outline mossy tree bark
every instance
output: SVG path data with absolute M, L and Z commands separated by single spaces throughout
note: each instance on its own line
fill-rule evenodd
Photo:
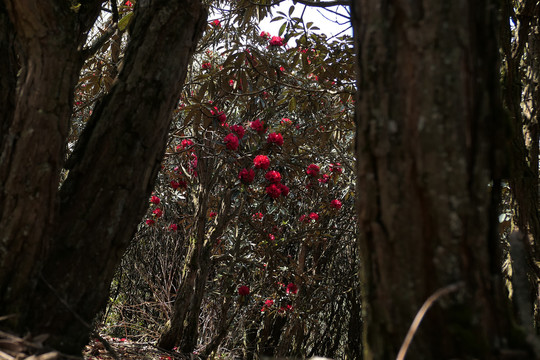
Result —
M 357 208 L 360 235 L 359 239 L 362 267 L 365 359 L 395 359 L 417 312 L 427 298 L 439 290 L 447 289 L 447 294 L 437 299 L 424 318 L 409 349 L 407 357 L 413 359 L 477 358 L 488 359 L 502 358 L 507 348 L 514 346 L 501 273 L 497 213 L 500 195 L 501 167 L 499 161 L 505 140 L 500 97 L 496 17 L 498 9 L 496 1 L 386 1 L 354 0 L 352 12 L 358 58 L 357 145 Z

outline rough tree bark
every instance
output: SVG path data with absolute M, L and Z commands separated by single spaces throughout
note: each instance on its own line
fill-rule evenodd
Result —
M 416 314 L 426 299 L 439 290 L 446 289 L 449 293 L 436 301 L 423 319 L 406 358 L 417 359 L 479 358 L 486 359 L 504 358 L 508 349 L 514 345 L 501 275 L 497 231 L 497 210 L 499 199 L 501 145 L 505 143 L 498 90 L 498 48 L 495 40 L 497 8 L 495 1 L 386 1 L 354 0 L 352 13 L 358 57 L 357 146 L 359 245 L 362 261 L 362 269 L 365 359 L 395 359 Z M 516 353 L 526 359 L 527 353 Z
M 9 325 L 18 332 L 29 330 L 35 333 L 45 332 L 51 334 L 50 343 L 64 351 L 77 353 L 87 341 L 93 317 L 106 305 L 110 281 L 122 254 L 127 246 L 146 207 L 164 150 L 172 111 L 183 83 L 191 56 L 206 24 L 207 12 L 199 0 L 139 0 L 136 5 L 123 67 L 109 93 L 94 109 L 92 117 L 83 132 L 69 161 L 64 164 L 64 151 L 68 133 L 73 91 L 82 62 L 84 36 L 99 13 L 103 1 L 84 1 L 76 12 L 68 2 L 4 1 L 22 49 L 19 55 L 22 61 L 15 107 L 8 140 L 3 146 L 0 167 L 0 309 L 18 315 Z M 70 172 L 59 190 L 59 173 L 63 166 Z

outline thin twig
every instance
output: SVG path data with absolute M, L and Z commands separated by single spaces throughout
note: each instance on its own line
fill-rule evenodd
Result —
M 438 290 L 429 297 L 424 303 L 416 315 L 413 321 L 403 342 L 397 357 L 396 360 L 404 360 L 406 354 L 415 334 L 416 333 L 421 322 L 426 313 L 436 300 L 443 296 L 451 293 L 456 291 L 464 286 L 464 282 L 457 282 L 459 283 L 452 284 Z

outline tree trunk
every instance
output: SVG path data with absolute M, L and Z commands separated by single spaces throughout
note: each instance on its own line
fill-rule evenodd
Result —
M 15 33 L 6 8 L 4 2 L 0 2 L 0 149 L 3 149 L 4 141 L 8 140 L 8 132 L 13 118 L 13 114 L 15 107 L 15 93 L 18 67 L 15 50 Z M 0 160 L 4 158 L 0 157 Z
M 94 109 L 92 117 L 84 130 L 66 167 L 70 173 L 59 191 L 59 172 L 63 165 L 63 151 L 67 137 L 72 95 L 80 67 L 79 32 L 71 33 L 68 23 L 79 21 L 73 28 L 84 29 L 90 21 L 81 16 L 86 13 L 98 13 L 102 1 L 87 2 L 76 13 L 65 0 L 52 4 L 43 2 L 43 9 L 22 9 L 23 5 L 39 4 L 33 1 L 7 2 L 12 22 L 22 27 L 31 24 L 36 27 L 33 34 L 21 33 L 26 63 L 20 77 L 16 111 L 10 131 L 17 141 L 2 149 L 2 156 L 10 160 L 0 164 L 0 182 L 2 189 L 0 231 L 2 237 L 0 265 L 1 307 L 20 316 L 13 327 L 20 332 L 50 333 L 50 344 L 66 352 L 77 353 L 87 342 L 93 317 L 106 305 L 111 278 L 148 204 L 148 200 L 164 151 L 172 111 L 183 83 L 191 56 L 206 24 L 207 11 L 198 0 L 141 1 L 137 3 L 133 20 L 129 29 L 131 36 L 124 59 L 124 66 L 109 93 Z M 84 9 L 90 3 L 93 9 Z
M 1 236 L 0 257 L 0 308 L 9 313 L 22 314 L 28 307 L 29 298 L 36 281 L 42 258 L 47 250 L 46 234 L 55 219 L 55 203 L 66 138 L 68 133 L 72 94 L 82 64 L 77 53 L 78 39 L 80 28 L 79 22 L 67 5 L 56 2 L 39 4 L 34 1 L 4 1 L 1 6 L 7 9 L 9 20 L 6 30 L 14 32 L 2 35 L 9 47 L 16 41 L 20 48 L 18 54 L 21 67 L 15 97 L 15 108 L 9 108 L 11 94 L 15 89 L 2 87 L 2 97 L 7 99 L 8 112 L 2 120 L 2 130 L 8 130 L 2 141 L 0 169 L 0 232 Z M 13 86 L 13 82 L 8 75 L 17 70 L 9 59 L 13 50 L 8 48 L 6 69 L 8 85 Z M 11 321 L 21 322 L 23 317 L 19 316 Z M 16 40 L 9 39 L 16 34 Z
M 497 233 L 497 208 L 499 203 L 500 167 L 497 161 L 501 154 L 499 146 L 504 143 L 498 85 L 498 50 L 495 31 L 496 5 L 489 1 L 387 1 L 354 0 L 352 13 L 358 59 L 357 137 L 356 141 L 358 188 L 359 243 L 362 270 L 365 359 L 395 359 L 416 314 L 427 298 L 442 288 L 448 293 L 436 300 L 425 316 L 408 351 L 408 359 L 478 358 L 489 359 L 501 358 L 506 346 L 512 346 L 510 322 L 502 284 Z

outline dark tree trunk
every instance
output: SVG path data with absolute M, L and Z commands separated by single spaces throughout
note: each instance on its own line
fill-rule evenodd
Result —
M 407 358 L 418 359 L 478 358 L 487 359 L 501 358 L 505 347 L 512 347 L 511 329 L 501 275 L 497 231 L 497 208 L 499 203 L 500 167 L 497 163 L 504 141 L 498 85 L 498 48 L 496 42 L 496 3 L 488 1 L 386 1 L 355 0 L 353 6 L 353 17 L 358 58 L 357 151 L 359 243 L 362 270 L 365 359 L 395 359 L 417 312 L 427 298 L 443 288 L 448 293 L 437 299 L 424 318 L 409 349 Z
M 5 133 L 2 143 L 0 169 L 0 232 L 1 236 L 0 257 L 0 308 L 9 313 L 21 314 L 28 309 L 28 303 L 43 257 L 50 244 L 45 240 L 55 219 L 55 202 L 63 160 L 63 151 L 68 133 L 72 94 L 82 62 L 77 51 L 80 29 L 80 24 L 65 2 L 4 1 L 1 6 L 6 8 L 10 19 L 6 30 L 10 31 L 11 23 L 13 32 L 2 35 L 9 45 L 15 43 L 11 36 L 17 35 L 16 41 L 20 48 L 18 55 L 21 66 L 15 97 L 15 108 L 8 108 L 15 88 L 7 89 L 2 87 L 2 98 L 7 97 L 8 112 L 2 115 L 2 129 Z M 8 64 L 6 81 L 14 85 L 10 75 L 15 69 L 9 57 L 13 56 L 12 49 L 7 49 Z M 21 322 L 23 317 L 19 316 L 11 321 Z
M 8 140 L 8 131 L 11 125 L 15 108 L 15 93 L 18 67 L 16 58 L 15 47 L 15 33 L 4 2 L 0 2 L 0 149 L 3 149 L 3 143 Z M 0 160 L 3 161 L 1 155 Z
M 88 339 L 93 318 L 106 305 L 111 278 L 145 210 L 164 150 L 172 111 L 185 78 L 187 66 L 206 23 L 207 12 L 199 0 L 170 0 L 152 1 L 142 0 L 137 3 L 134 18 L 130 26 L 130 39 L 124 59 L 124 65 L 108 95 L 95 107 L 91 120 L 84 130 L 66 167 L 70 173 L 58 191 L 60 169 L 64 166 L 63 153 L 68 132 L 72 94 L 82 62 L 80 49 L 81 35 L 94 22 L 82 15 L 89 14 L 97 17 L 102 1 L 86 2 L 76 13 L 65 0 L 54 3 L 29 1 L 6 2 L 10 17 L 19 33 L 24 62 L 19 81 L 14 119 L 10 128 L 11 142 L 3 147 L 0 168 L 0 182 L 2 193 L 0 213 L 0 231 L 2 238 L 0 257 L 0 308 L 19 315 L 13 327 L 19 331 L 45 332 L 51 335 L 50 344 L 72 353 L 79 352 Z M 36 9 L 33 4 L 43 4 L 43 9 Z M 29 24 L 36 28 L 25 29 Z

